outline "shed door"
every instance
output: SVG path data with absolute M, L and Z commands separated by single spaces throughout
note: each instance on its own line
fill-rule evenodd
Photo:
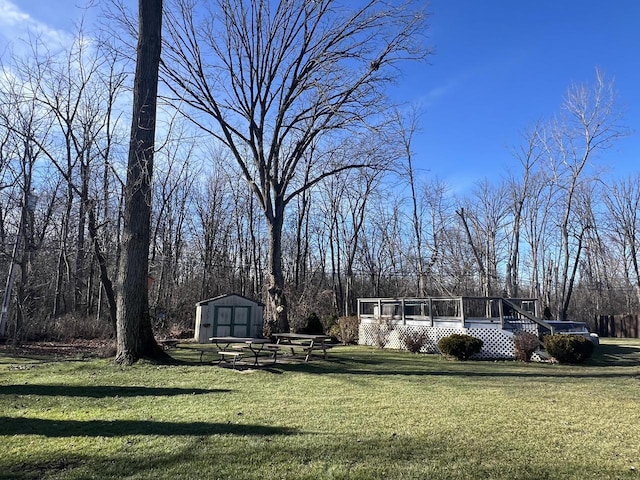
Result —
M 233 307 L 225 306 L 214 306 L 214 336 L 231 336 L 231 330 Z
M 245 307 L 236 306 L 234 309 L 233 332 L 233 336 L 242 337 L 249 337 L 249 323 L 250 315 L 249 317 L 250 307 Z
M 214 336 L 226 336 L 245 337 L 249 336 L 250 307 L 246 306 L 214 306 Z

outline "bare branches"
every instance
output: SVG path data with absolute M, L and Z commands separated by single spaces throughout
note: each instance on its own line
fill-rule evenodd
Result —
M 406 5 L 392 8 L 374 0 L 347 14 L 332 0 L 312 1 L 293 0 L 280 2 L 272 10 L 267 2 L 256 2 L 220 0 L 216 4 L 218 17 L 211 16 L 203 27 L 197 23 L 196 3 L 191 0 L 177 0 L 167 13 L 170 17 L 162 76 L 183 106 L 192 108 L 213 120 L 215 124 L 207 129 L 231 149 L 247 180 L 259 185 L 263 203 L 267 188 L 286 191 L 289 181 L 295 177 L 298 164 L 312 145 L 331 131 L 360 127 L 385 109 L 381 87 L 393 77 L 392 65 L 405 58 L 422 58 L 427 52 L 417 39 L 424 24 L 424 12 Z M 198 115 L 197 124 L 206 125 L 206 119 Z

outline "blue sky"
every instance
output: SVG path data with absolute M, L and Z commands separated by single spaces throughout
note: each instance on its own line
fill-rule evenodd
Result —
M 407 71 L 404 76 L 411 86 L 407 91 L 420 93 L 423 107 L 422 130 L 417 147 L 416 157 L 422 167 L 445 180 L 458 190 L 483 178 L 502 175 L 513 161 L 512 148 L 521 143 L 524 130 L 540 119 L 547 119 L 558 113 L 564 94 L 572 83 L 593 82 L 597 67 L 615 82 L 620 107 L 626 110 L 625 125 L 634 131 L 632 136 L 621 140 L 601 158 L 615 177 L 639 171 L 640 150 L 640 2 L 633 0 L 596 1 L 592 0 L 432 0 L 429 38 L 435 50 L 429 65 Z
M 522 133 L 539 119 L 547 119 L 558 113 L 564 94 L 571 84 L 594 81 L 596 67 L 615 81 L 619 105 L 626 110 L 624 124 L 631 129 L 632 135 L 619 141 L 602 156 L 601 162 L 608 166 L 613 177 L 639 172 L 640 150 L 640 0 L 430 0 L 429 41 L 435 52 L 426 65 L 412 65 L 403 70 L 401 82 L 391 93 L 403 100 L 421 105 L 422 111 L 419 134 L 415 142 L 415 161 L 425 175 L 433 175 L 445 180 L 456 190 L 464 190 L 485 177 L 500 177 L 515 160 L 510 150 L 522 142 Z M 0 53 L 4 50 L 8 41 L 16 41 L 29 28 L 36 28 L 52 38 L 63 38 L 81 13 L 74 6 L 84 4 L 84 0 L 0 0 Z

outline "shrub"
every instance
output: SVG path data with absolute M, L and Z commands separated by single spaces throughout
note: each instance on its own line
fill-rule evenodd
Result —
M 483 345 L 483 341 L 475 337 L 464 334 L 453 334 L 449 336 L 441 338 L 438 342 L 438 347 L 442 354 L 452 356 L 459 360 L 465 360 L 478 353 L 481 351 Z
M 359 320 L 357 316 L 351 316 L 349 317 L 340 317 L 332 323 L 328 330 L 328 334 L 344 344 L 354 344 L 358 342 L 358 338 Z
M 544 346 L 547 352 L 560 363 L 581 363 L 590 357 L 594 350 L 595 346 L 589 339 L 578 335 L 569 335 L 557 334 L 544 337 Z
M 540 342 L 537 336 L 529 332 L 522 331 L 514 333 L 515 355 L 516 360 L 525 362 L 529 362 L 534 352 L 540 346 Z
M 424 331 L 412 330 L 405 330 L 400 334 L 401 341 L 404 345 L 406 349 L 413 353 L 419 353 L 422 349 L 422 348 L 428 344 L 429 340 L 428 334 Z
M 305 319 L 303 328 L 298 332 L 306 334 L 320 335 L 324 333 L 324 328 L 322 323 L 320 319 L 316 313 L 312 313 Z
M 108 319 L 104 318 L 99 320 L 94 316 L 86 316 L 76 313 L 69 313 L 56 318 L 49 324 L 49 328 L 46 333 L 49 340 L 58 341 L 69 341 L 73 339 L 101 339 L 108 338 L 114 334 L 111 324 Z

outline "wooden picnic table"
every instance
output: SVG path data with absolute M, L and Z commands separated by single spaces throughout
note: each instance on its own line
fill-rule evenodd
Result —
M 210 337 L 209 341 L 215 344 L 220 356 L 220 362 L 224 361 L 228 361 L 228 358 L 233 358 L 232 362 L 234 367 L 238 358 L 242 356 L 242 351 L 249 351 L 254 357 L 254 365 L 258 366 L 258 359 L 260 354 L 270 342 L 270 339 L 260 338 L 224 336 L 222 337 Z
M 325 342 L 331 338 L 331 337 L 327 335 L 291 333 L 277 333 L 272 335 L 277 341 L 276 345 L 280 346 L 282 348 L 290 348 L 293 355 L 296 349 L 301 349 L 306 353 L 305 362 L 307 362 L 314 351 L 322 351 L 324 359 L 327 359 L 327 348 L 332 347 Z

